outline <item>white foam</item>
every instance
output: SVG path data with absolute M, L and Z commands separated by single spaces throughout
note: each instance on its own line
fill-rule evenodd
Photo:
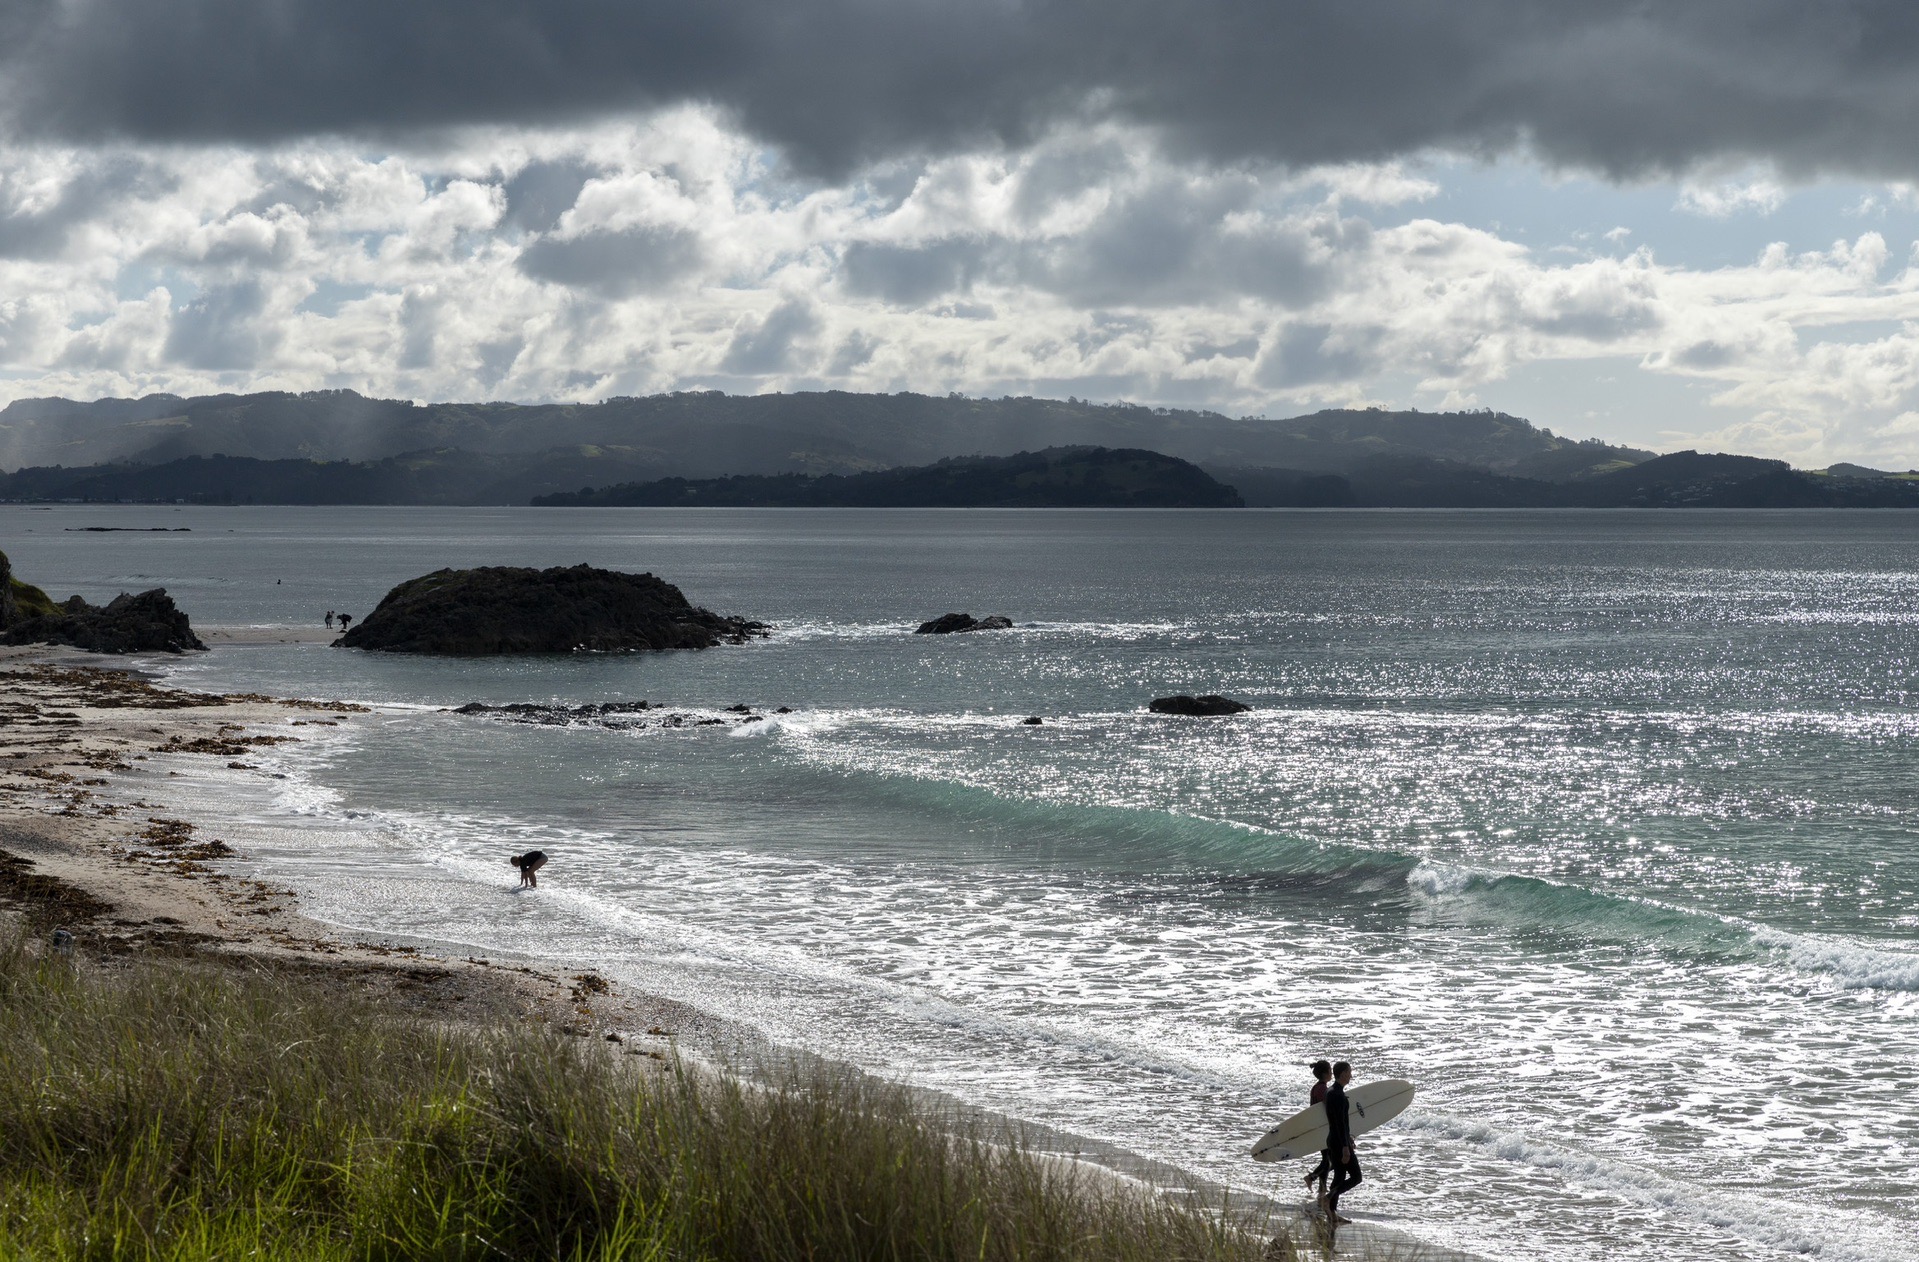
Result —
M 1431 1113 L 1416 1113 L 1405 1119 L 1406 1128 L 1451 1141 L 1475 1145 L 1498 1159 L 1548 1171 L 1570 1183 L 1619 1196 L 1641 1206 L 1690 1219 L 1770 1249 L 1845 1262 L 1912 1262 L 1911 1226 L 1869 1211 L 1850 1210 L 1841 1217 L 1830 1205 L 1713 1189 L 1704 1184 L 1679 1182 L 1644 1167 L 1468 1121 Z
M 1803 971 L 1825 974 L 1846 989 L 1872 989 L 1910 992 L 1919 991 L 1919 952 L 1900 951 L 1868 946 L 1836 937 L 1801 935 L 1768 928 L 1756 928 L 1753 933 L 1756 941 L 1783 951 L 1790 962 Z
M 1415 892 L 1434 899 L 1461 894 L 1483 879 L 1484 875 L 1466 867 L 1422 859 L 1406 876 L 1406 883 Z

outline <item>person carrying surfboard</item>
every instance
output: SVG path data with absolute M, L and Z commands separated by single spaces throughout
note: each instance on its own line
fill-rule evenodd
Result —
M 1326 1199 L 1328 1174 L 1334 1167 L 1332 1150 L 1322 1148 L 1317 1166 L 1305 1176 L 1305 1185 L 1311 1188 L 1316 1182 L 1318 1186 L 1317 1203 L 1323 1208 Z M 1309 1096 L 1309 1105 L 1323 1105 L 1333 1071 L 1331 1063 L 1323 1058 L 1314 1062 L 1310 1068 L 1315 1080 Z
M 1344 1089 L 1353 1076 L 1349 1062 L 1341 1061 L 1333 1066 L 1333 1084 L 1327 1091 L 1324 1102 L 1328 1126 L 1327 1146 L 1334 1159 L 1334 1178 L 1325 1200 L 1329 1224 L 1351 1222 L 1338 1215 L 1339 1198 L 1346 1192 L 1359 1185 L 1363 1178 L 1354 1143 L 1349 1116 L 1349 1103 Z

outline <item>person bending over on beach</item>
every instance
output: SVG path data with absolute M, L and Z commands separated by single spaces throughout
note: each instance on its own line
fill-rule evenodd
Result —
M 1339 1199 L 1346 1192 L 1359 1185 L 1363 1178 L 1350 1127 L 1349 1106 L 1344 1088 L 1353 1076 L 1349 1062 L 1341 1061 L 1333 1066 L 1333 1084 L 1326 1094 L 1324 1102 L 1329 1127 L 1328 1148 L 1334 1159 L 1334 1176 L 1331 1188 L 1324 1201 L 1330 1225 L 1351 1222 L 1338 1214 Z
M 537 888 L 537 872 L 548 860 L 543 851 L 535 850 L 509 858 L 509 863 L 521 871 L 521 888 Z
M 1333 1155 L 1331 1149 L 1322 1149 L 1317 1167 L 1305 1176 L 1305 1186 L 1318 1185 L 1318 1202 L 1323 1208 L 1326 1198 L 1328 1173 L 1334 1168 Z M 1329 1088 L 1329 1082 L 1332 1076 L 1332 1065 L 1322 1058 L 1310 1066 L 1315 1082 L 1309 1097 L 1309 1105 L 1322 1105 Z

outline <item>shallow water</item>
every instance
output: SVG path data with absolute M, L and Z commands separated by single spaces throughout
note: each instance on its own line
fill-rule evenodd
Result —
M 1291 1195 L 1297 1173 L 1244 1160 L 1256 1134 L 1304 1103 L 1304 1063 L 1322 1054 L 1421 1085 L 1414 1110 L 1364 1143 L 1368 1180 L 1349 1206 L 1425 1238 L 1502 1258 L 1909 1259 L 1919 1228 L 1919 791 L 1914 784 L 1919 635 L 1919 517 L 1894 513 L 1000 512 L 0 508 L 16 569 L 94 598 L 164 582 L 201 624 L 312 623 L 328 607 L 365 614 L 393 582 L 446 564 L 583 562 L 662 573 L 700 605 L 778 622 L 773 641 L 694 654 L 477 662 L 385 658 L 310 645 L 227 648 L 173 667 L 184 684 L 370 700 L 394 707 L 272 755 L 285 780 L 200 767 L 174 786 L 272 826 L 256 862 L 302 889 L 311 912 L 346 925 L 578 961 L 759 1025 L 776 1037 L 1251 1188 Z M 438 712 L 468 700 L 582 702 L 641 698 L 711 711 L 735 702 L 796 711 L 748 726 L 629 731 L 523 726 Z M 1259 707 L 1231 721 L 1148 716 L 1145 700 L 1174 691 L 1231 693 Z M 934 639 L 906 631 L 949 608 L 1013 616 L 1016 632 Z M 536 844 L 554 855 L 538 896 L 516 895 L 503 855 Z M 186 535 L 71 534 L 86 524 L 190 525 Z

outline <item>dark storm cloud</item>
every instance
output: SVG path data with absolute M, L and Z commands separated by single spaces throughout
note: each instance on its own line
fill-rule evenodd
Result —
M 545 122 L 683 101 L 713 101 L 810 168 L 838 171 L 877 155 L 1028 137 L 1064 116 L 1109 115 L 1161 127 L 1181 148 L 1217 159 L 1299 163 L 1380 158 L 1432 145 L 1487 152 L 1529 142 L 1548 160 L 1623 174 L 1674 171 L 1706 158 L 1773 158 L 1790 170 L 1919 175 L 1919 8 L 1904 0 L 1589 0 L 1575 5 L 1506 0 L 894 0 L 261 0 L 0 0 L 0 93 L 18 136 L 266 141 L 301 135 L 490 122 Z
M 677 228 L 644 226 L 620 230 L 590 232 L 571 237 L 546 237 L 533 242 L 519 256 L 520 271 L 533 278 L 592 291 L 615 300 L 662 289 L 699 267 L 702 255 L 698 236 Z

